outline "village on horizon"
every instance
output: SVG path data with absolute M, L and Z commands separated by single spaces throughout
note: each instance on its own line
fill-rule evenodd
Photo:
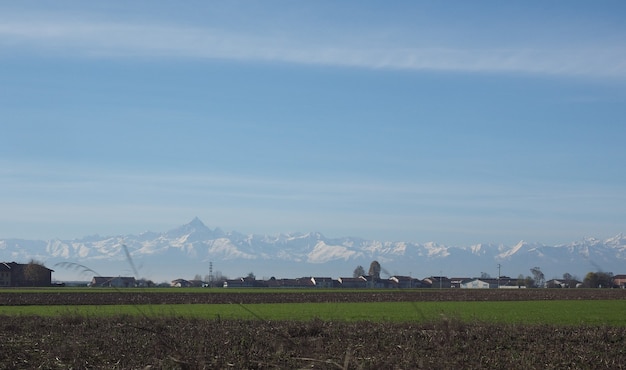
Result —
M 473 289 L 513 289 L 538 288 L 626 288 L 626 274 L 616 274 L 601 272 L 589 272 L 582 281 L 566 273 L 562 279 L 545 280 L 544 274 L 538 266 L 530 269 L 532 276 L 521 275 L 516 278 L 505 276 L 492 277 L 485 273 L 478 277 L 461 277 L 431 276 L 420 279 L 409 276 L 395 275 L 382 279 L 380 262 L 373 261 L 367 274 L 361 265 L 356 267 L 352 277 L 340 277 L 335 279 L 331 277 L 271 278 L 258 280 L 252 272 L 246 276 L 231 280 L 221 276 L 217 277 L 211 273 L 203 279 L 198 275 L 189 280 L 181 278 L 175 279 L 170 282 L 157 284 L 147 279 L 140 279 L 130 276 L 95 276 L 88 282 L 57 282 L 52 279 L 52 270 L 33 260 L 28 263 L 0 262 L 0 287 L 25 287 L 72 286 L 85 285 L 91 287 L 130 288 L 169 287 L 186 288 L 190 287 L 231 288 L 349 288 L 406 289 L 429 288 L 441 289 L 448 288 Z

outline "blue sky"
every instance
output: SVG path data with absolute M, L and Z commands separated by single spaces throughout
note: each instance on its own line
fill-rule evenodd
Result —
M 626 44 L 625 5 L 622 1 L 426 2 L 329 1 L 199 2 L 117 1 L 0 2 L 0 238 L 76 238 L 92 234 L 108 235 L 168 230 L 199 216 L 208 226 L 249 233 L 266 233 L 319 231 L 330 237 L 355 236 L 381 240 L 432 241 L 459 246 L 485 242 L 513 244 L 521 240 L 560 244 L 591 236 L 602 238 L 626 231 Z

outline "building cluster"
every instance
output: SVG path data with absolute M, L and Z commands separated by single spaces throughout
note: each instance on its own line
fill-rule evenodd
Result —
M 277 279 L 273 277 L 267 280 L 258 280 L 253 277 L 244 277 L 236 279 L 230 279 L 213 282 L 207 282 L 196 280 L 177 279 L 171 282 L 172 287 L 204 287 L 208 286 L 230 288 L 365 288 L 438 288 L 442 289 L 449 288 L 472 289 L 515 289 L 526 288 L 524 281 L 506 276 L 498 278 L 468 278 L 464 277 L 454 278 L 449 278 L 445 276 L 433 276 L 422 279 L 405 276 L 394 275 L 387 279 L 377 278 L 370 276 L 348 277 L 342 277 L 335 279 L 328 277 L 310 277 Z M 583 286 L 583 282 L 573 279 L 553 279 L 546 282 L 544 288 L 578 288 Z M 613 280 L 613 287 L 626 288 L 626 275 L 614 275 Z
M 235 288 L 367 288 L 377 288 L 381 289 L 390 288 L 432 288 L 445 289 L 449 288 L 470 289 L 521 289 L 526 288 L 524 281 L 506 276 L 498 278 L 451 278 L 444 276 L 433 276 L 422 279 L 397 275 L 384 279 L 365 275 L 357 277 L 342 277 L 335 279 L 328 277 L 274 278 L 259 280 L 252 276 L 233 279 L 226 279 L 210 282 L 199 280 L 176 279 L 170 282 L 168 286 L 175 287 L 212 287 Z M 96 287 L 115 287 L 154 286 L 144 280 L 136 280 L 131 277 L 95 277 L 89 285 Z M 583 286 L 583 282 L 573 279 L 553 279 L 545 282 L 544 288 L 578 288 Z M 614 275 L 613 280 L 613 288 L 626 288 L 626 275 Z
M 311 288 L 378 288 L 382 289 L 389 288 L 519 288 L 524 286 L 518 285 L 517 279 L 512 279 L 508 277 L 502 277 L 498 279 L 456 278 L 450 278 L 443 276 L 433 276 L 422 279 L 415 278 L 408 276 L 395 275 L 386 279 L 369 276 L 349 277 L 342 277 L 335 279 L 328 277 L 305 277 L 297 279 L 279 279 L 271 278 L 268 280 L 257 280 L 250 277 L 223 281 L 223 287 L 256 287 Z
M 213 287 L 236 288 L 405 288 L 433 288 L 488 289 L 517 289 L 526 287 L 524 280 L 501 276 L 497 278 L 449 278 L 445 276 L 432 276 L 421 279 L 408 276 L 395 275 L 387 278 L 366 275 L 355 277 L 341 277 L 336 279 L 328 277 L 274 278 L 258 280 L 252 275 L 236 279 L 224 279 L 213 281 L 175 279 L 165 286 L 178 287 Z M 53 285 L 51 275 L 53 271 L 39 263 L 33 262 L 26 264 L 11 262 L 0 262 L 0 287 L 40 287 Z M 114 277 L 95 276 L 88 285 L 92 287 L 110 287 L 123 288 L 156 286 L 149 280 L 120 276 Z M 553 279 L 545 282 L 543 287 L 550 288 L 576 288 L 584 286 L 583 282 L 573 279 Z M 610 278 L 610 283 L 602 287 L 626 288 L 626 275 L 615 275 Z

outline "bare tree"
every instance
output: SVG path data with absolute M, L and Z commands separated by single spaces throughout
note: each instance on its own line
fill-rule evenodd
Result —
M 528 288 L 531 288 L 536 287 L 536 283 L 534 279 L 532 277 L 528 276 L 527 275 L 524 281 L 524 285 Z
M 530 270 L 533 276 L 534 284 L 535 287 L 543 287 L 545 282 L 545 277 L 540 267 L 534 267 L 530 269 Z
M 356 278 L 360 277 L 361 276 L 365 275 L 365 271 L 363 267 L 364 266 L 358 265 L 353 272 L 353 277 Z
M 145 278 L 141 278 L 136 281 L 138 287 L 153 287 L 157 285 L 151 280 Z
M 586 274 L 583 283 L 583 285 L 588 288 L 608 288 L 612 287 L 613 274 L 604 272 L 590 272 Z
M 369 268 L 368 275 L 370 275 L 374 281 L 380 279 L 381 266 L 379 262 L 377 261 L 372 261 Z
M 38 286 L 47 285 L 50 283 L 49 278 L 50 270 L 45 267 L 41 262 L 32 259 L 24 268 L 23 273 L 25 282 L 29 285 L 34 286 Z
M 584 287 L 589 288 L 596 288 L 598 287 L 598 283 L 599 277 L 598 279 L 598 274 L 594 272 L 588 272 L 585 276 L 583 283 Z

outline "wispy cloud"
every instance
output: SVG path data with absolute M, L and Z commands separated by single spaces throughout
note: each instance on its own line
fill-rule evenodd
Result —
M 571 234 L 572 227 L 611 234 L 607 230 L 618 230 L 624 197 L 620 189 L 608 187 L 592 190 L 580 185 L 554 187 L 549 184 L 478 184 L 450 181 L 402 181 L 390 179 L 383 180 L 370 178 L 300 179 L 229 174 L 191 173 L 168 171 L 162 173 L 113 170 L 75 166 L 8 162 L 0 160 L 0 204 L 4 212 L 0 217 L 0 235 L 7 237 L 33 237 L 33 223 L 39 238 L 59 237 L 64 238 L 81 237 L 90 233 L 113 234 L 165 230 L 198 215 L 211 225 L 242 232 L 265 233 L 318 230 L 330 236 L 354 236 L 422 241 L 426 238 L 446 243 L 463 240 L 484 241 L 487 234 L 499 241 L 515 242 L 527 236 L 531 229 L 535 234 L 544 230 L 543 223 L 563 230 L 558 236 Z M 512 240 L 503 240 L 506 233 L 514 235 Z
M 607 211 L 616 200 L 624 200 L 621 192 L 608 186 L 592 191 L 583 185 L 560 186 L 556 190 L 554 184 L 528 182 L 523 184 L 455 182 L 452 178 L 446 181 L 375 180 L 371 178 L 349 179 L 336 178 L 331 180 L 314 178 L 297 180 L 279 177 L 260 177 L 229 174 L 201 174 L 170 171 L 161 173 L 140 173 L 70 166 L 55 166 L 53 171 L 42 166 L 22 162 L 15 170 L 0 169 L 2 194 L 0 201 L 17 206 L 21 204 L 71 204 L 88 209 L 95 204 L 123 205 L 129 204 L 150 206 L 158 201 L 166 207 L 181 206 L 200 209 L 207 207 L 258 206 L 262 208 L 305 209 L 312 207 L 321 210 L 349 209 L 355 212 L 383 212 L 388 209 L 396 213 L 431 212 L 443 209 L 453 209 L 462 214 L 472 213 L 479 214 L 486 210 L 495 211 L 535 212 L 539 209 L 561 214 L 576 212 L 581 202 L 584 206 L 579 208 L 587 212 Z
M 482 48 L 479 44 L 466 47 L 416 47 L 394 43 L 385 46 L 380 39 L 371 45 L 363 44 L 363 36 L 359 42 L 318 40 L 314 43 L 300 39 L 295 34 L 278 37 L 260 34 L 238 33 L 230 30 L 146 23 L 60 20 L 44 19 L 34 20 L 3 20 L 0 24 L 0 43 L 5 51 L 19 49 L 41 53 L 68 56 L 106 58 L 137 57 L 226 59 L 232 60 L 272 62 L 382 69 L 480 72 L 490 73 L 497 72 L 608 77 L 626 77 L 626 47 L 619 45 L 599 47 L 589 46 L 555 48 L 537 47 Z

